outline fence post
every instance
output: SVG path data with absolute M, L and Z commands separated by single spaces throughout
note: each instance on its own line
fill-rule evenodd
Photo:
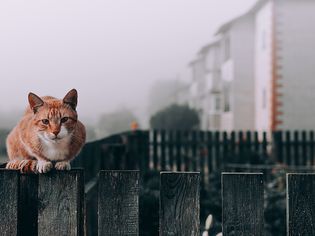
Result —
M 0 218 L 0 229 L 1 235 L 5 236 L 18 235 L 18 203 L 19 181 L 19 172 L 15 171 L 0 169 L 0 207 L 1 211 Z
M 291 236 L 300 235 L 315 235 L 315 197 L 315 174 L 287 174 L 287 235 Z
M 199 204 L 200 188 L 199 184 L 200 182 L 200 174 L 197 172 L 161 172 L 160 201 L 160 236 L 176 235 L 189 236 L 195 236 L 199 235 L 199 218 L 200 208 Z
M 309 148 L 310 146 L 310 161 L 309 165 L 313 166 L 314 164 L 314 131 L 310 131 L 309 136 L 310 134 Z
M 160 144 L 160 151 L 161 149 L 160 156 L 161 154 L 160 159 L 160 164 L 161 170 L 166 170 L 166 141 L 165 143 L 166 139 L 166 131 L 164 130 L 160 130 L 161 139 Z
M 285 133 L 285 143 L 286 159 L 286 163 L 289 167 L 290 166 L 292 165 L 291 152 L 292 147 L 291 138 L 291 131 L 287 130 Z
M 182 145 L 181 141 L 182 131 L 177 130 L 176 133 L 176 171 L 181 171 L 183 169 L 182 154 Z
M 84 235 L 84 183 L 83 170 L 73 170 L 69 171 L 56 171 L 43 175 L 39 175 L 38 198 L 39 203 L 38 210 L 38 235 L 50 235 L 54 236 L 65 235 L 77 235 L 81 236 Z
M 264 215 L 263 210 L 264 206 L 263 195 L 263 174 L 237 173 L 222 173 L 222 202 L 223 234 L 224 236 L 235 235 L 253 235 L 258 236 L 263 235 L 264 225 Z
M 117 236 L 128 235 L 139 235 L 139 208 L 138 210 L 139 202 L 139 171 L 101 171 L 99 178 L 98 208 L 98 235 L 113 235 Z
M 37 227 L 38 219 L 38 175 L 32 174 L 22 174 L 20 175 L 19 198 L 19 212 L 18 216 L 19 220 L 19 230 L 22 235 L 38 235 L 38 225 Z
M 168 148 L 169 164 L 169 168 L 170 170 L 174 170 L 174 152 L 175 148 L 173 147 L 175 147 L 174 143 L 175 145 L 174 139 L 175 141 L 175 132 L 170 130 L 169 132 L 168 130 Z

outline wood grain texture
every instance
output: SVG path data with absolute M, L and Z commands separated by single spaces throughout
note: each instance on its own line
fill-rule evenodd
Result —
M 315 174 L 287 174 L 287 235 L 291 236 L 300 235 L 315 235 Z
M 70 171 L 54 171 L 48 174 L 43 175 L 39 175 L 38 199 L 39 203 L 38 210 L 38 235 L 47 236 L 45 235 L 56 236 L 61 236 L 84 235 L 84 221 L 83 213 L 84 207 L 84 183 L 83 170 L 72 170 Z
M 183 236 L 192 236 L 199 235 L 199 218 L 200 208 L 199 204 L 200 190 L 200 174 L 196 172 L 162 172 L 161 175 L 160 198 L 160 236 L 180 235 Z
M 97 235 L 98 229 L 98 224 L 97 226 L 98 220 L 97 212 L 98 210 L 98 204 L 97 200 L 98 194 L 98 176 L 93 179 L 85 184 L 85 224 L 86 228 L 85 229 L 85 235 L 90 236 Z
M 98 212 L 98 235 L 115 236 L 121 236 L 126 235 L 131 236 L 135 236 L 139 234 L 139 171 L 101 171 L 99 178 Z
M 20 235 L 38 235 L 38 229 L 37 225 L 38 219 L 38 175 L 32 174 L 22 174 L 20 176 L 19 199 L 19 212 L 18 216 L 19 222 L 19 229 Z
M 263 193 L 264 195 L 263 174 L 226 173 L 222 173 L 222 201 L 223 235 L 228 236 L 234 235 L 241 236 L 258 236 L 263 235 L 264 223 L 264 215 L 263 210 L 264 204 Z
M 18 202 L 19 180 L 19 173 L 16 171 L 0 169 L 0 207 L 1 211 L 0 216 L 0 234 L 4 236 L 13 236 L 18 235 Z

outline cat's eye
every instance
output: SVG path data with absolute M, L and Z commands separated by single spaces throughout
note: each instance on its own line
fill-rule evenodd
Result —
M 49 120 L 47 119 L 43 119 L 42 122 L 44 125 L 48 125 L 49 124 Z
M 68 117 L 64 117 L 61 119 L 61 123 L 64 123 L 68 121 Z

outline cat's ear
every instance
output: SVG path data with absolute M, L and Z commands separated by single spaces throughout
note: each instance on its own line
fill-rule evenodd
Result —
M 28 99 L 30 106 L 31 109 L 33 110 L 34 114 L 37 112 L 38 108 L 44 105 L 44 101 L 39 97 L 35 94 L 33 93 L 29 93 L 28 95 Z
M 68 105 L 74 110 L 76 110 L 77 102 L 78 95 L 77 94 L 77 90 L 75 89 L 73 89 L 69 91 L 63 99 L 63 102 Z

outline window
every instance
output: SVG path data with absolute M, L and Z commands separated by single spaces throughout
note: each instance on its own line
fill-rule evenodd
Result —
M 221 96 L 217 95 L 215 97 L 215 104 L 214 108 L 215 106 L 215 111 L 218 112 L 221 110 L 221 103 L 220 105 L 221 101 L 220 97 Z
M 231 84 L 232 83 L 228 82 L 224 84 L 223 92 L 224 100 L 224 112 L 228 112 L 231 111 Z
M 262 93 L 262 108 L 265 109 L 266 109 L 267 103 L 267 99 L 266 88 L 263 88 Z
M 231 53 L 230 50 L 231 45 L 230 44 L 230 38 L 228 37 L 227 36 L 224 40 L 224 61 L 225 61 L 229 60 L 231 55 L 229 54 Z
M 221 111 L 221 95 L 219 94 L 212 94 L 210 98 L 210 107 L 209 107 L 211 112 L 213 113 L 217 113 Z
M 266 37 L 266 32 L 267 31 L 263 30 L 261 36 L 261 44 L 262 50 L 265 50 L 266 48 L 267 41 L 266 43 L 267 40 Z

